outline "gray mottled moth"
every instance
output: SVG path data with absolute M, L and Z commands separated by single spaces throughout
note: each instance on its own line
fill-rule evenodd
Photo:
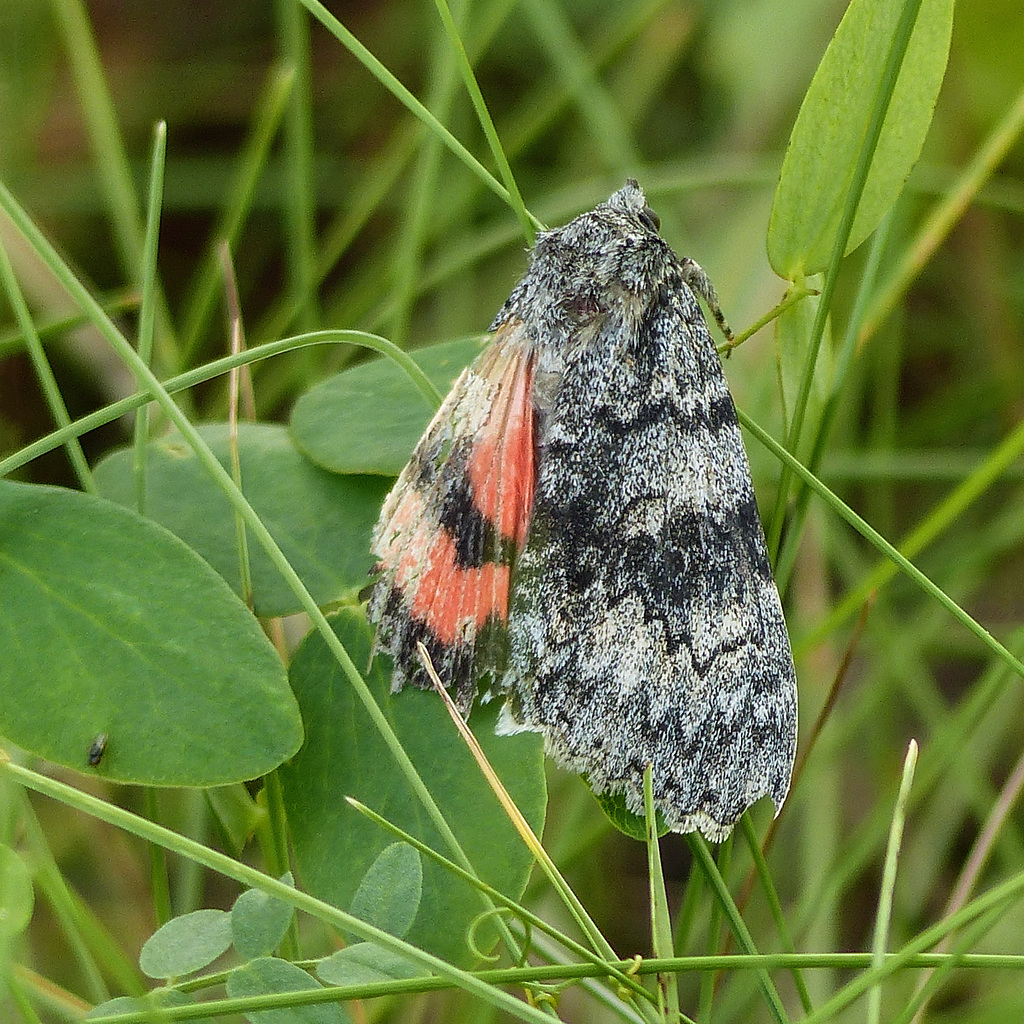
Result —
M 377 647 L 394 660 L 393 688 L 431 685 L 416 657 L 416 642 L 423 641 L 440 675 L 468 712 L 478 692 L 506 698 L 499 731 L 537 730 L 556 763 L 586 776 L 595 793 L 624 794 L 628 809 L 642 815 L 644 766 L 652 763 L 655 803 L 670 828 L 721 841 L 752 802 L 767 794 L 779 809 L 788 791 L 796 743 L 796 677 L 779 596 L 773 580 L 736 413 L 697 295 L 720 316 L 712 287 L 696 262 L 674 255 L 636 182 L 631 179 L 604 204 L 539 237 L 528 270 L 494 320 L 492 342 L 459 379 L 423 436 L 385 504 L 372 541 L 381 571 L 370 600 L 370 617 L 377 627 Z

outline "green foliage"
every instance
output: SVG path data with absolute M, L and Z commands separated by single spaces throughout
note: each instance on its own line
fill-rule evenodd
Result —
M 222 581 L 193 551 L 159 526 L 105 500 L 56 488 L 1 482 L 0 519 L 6 557 L 0 565 L 0 592 L 3 596 L 0 637 L 6 655 L 0 664 L 0 730 L 23 749 L 80 771 L 87 770 L 89 749 L 98 733 L 107 734 L 107 749 L 94 771 L 113 780 L 154 785 L 211 786 L 260 776 L 292 754 L 301 743 L 301 723 L 279 659 L 256 622 Z
M 820 295 L 810 294 L 784 310 L 775 322 L 775 337 L 779 376 L 779 391 L 784 420 L 788 426 L 791 413 L 799 400 L 801 379 L 808 360 L 813 325 L 820 303 Z M 818 349 L 807 400 L 807 415 L 811 425 L 818 424 L 833 381 L 830 338 L 826 335 Z M 806 282 L 811 289 L 820 283 L 820 276 Z
M 408 377 L 392 360 L 378 358 L 326 379 L 302 395 L 296 403 L 291 420 L 291 431 L 300 450 L 317 464 L 339 474 L 376 474 L 395 478 L 409 459 L 413 448 L 435 412 Z M 418 351 L 414 358 L 442 395 L 446 394 L 461 371 L 482 350 L 479 338 L 455 340 Z
M 7 989 L 6 979 L 12 971 L 17 938 L 29 925 L 33 913 L 34 897 L 31 875 L 27 866 L 14 849 L 0 843 L 0 999 Z
M 188 1013 L 279 1023 L 356 1019 L 660 1019 L 658 994 L 699 1020 L 1015 1021 L 1021 1018 L 1024 846 L 1020 838 L 1020 706 L 1024 333 L 1021 233 L 1024 14 L 1017 0 L 952 0 L 751 0 L 738 4 L 445 1 L 351 7 L 343 23 L 316 0 L 230 1 L 182 19 L 182 5 L 5 0 L 0 22 L 0 477 L 0 538 L 0 1018 L 24 1024 L 82 1018 L 141 1022 Z M 710 272 L 732 326 L 762 319 L 786 294 L 799 297 L 764 331 L 727 360 L 794 643 L 800 684 L 802 768 L 769 842 L 766 804 L 717 852 L 667 836 L 661 843 L 664 883 L 648 892 L 642 848 L 613 830 L 578 779 L 552 774 L 549 799 L 537 736 L 495 737 L 497 702 L 475 709 L 470 723 L 492 765 L 553 858 L 540 873 L 434 693 L 390 693 L 357 600 L 372 566 L 368 534 L 392 478 L 518 276 L 538 218 L 556 225 L 607 196 L 628 175 L 641 179 L 669 242 Z M 228 240 L 255 406 L 233 432 L 226 420 L 235 385 L 214 355 L 230 347 L 217 303 L 230 293 L 220 239 Z M 670 911 L 676 961 L 614 962 L 621 955 L 666 949 Z M 603 800 L 618 829 L 642 838 L 644 822 Z M 917 773 L 898 791 L 909 737 L 921 743 Z M 500 973 L 467 973 L 493 950 Z
M 282 547 L 283 552 L 319 605 L 352 600 L 364 586 L 373 561 L 369 553 L 370 534 L 389 482 L 366 476 L 332 474 L 321 470 L 297 451 L 284 427 L 275 424 L 239 424 L 237 440 L 242 492 Z M 173 432 L 148 442 L 146 466 L 146 516 L 166 527 L 199 554 L 243 597 L 236 526 L 230 503 L 181 437 Z M 249 563 L 254 611 L 261 616 L 290 615 L 302 609 L 297 598 L 262 549 L 249 550 Z M 133 448 L 123 448 L 105 457 L 96 467 L 95 480 L 101 495 L 133 508 L 136 494 Z M 199 427 L 201 436 L 225 468 L 230 466 L 231 437 L 226 423 Z
M 143 998 L 129 997 L 117 997 L 94 1006 L 86 1015 L 85 1019 L 90 1021 L 98 1019 L 118 1019 L 130 1014 L 140 1015 L 137 1019 L 150 1020 L 163 1009 L 195 1006 L 195 1000 L 187 994 L 174 989 L 158 989 Z M 195 1017 L 191 1015 L 188 1019 L 199 1024 L 214 1024 L 213 1018 L 203 1016 Z
M 281 943 L 294 917 L 294 911 L 290 906 L 258 890 L 250 889 L 239 894 L 231 910 L 231 923 L 232 943 L 240 956 L 247 960 L 270 955 Z M 288 884 L 295 884 L 290 872 L 280 879 Z
M 391 980 L 422 976 L 423 972 L 414 964 L 399 955 L 372 943 L 360 942 L 344 948 L 321 961 L 317 968 L 318 978 L 327 984 L 340 986 L 385 983 Z
M 401 934 L 414 944 L 456 963 L 471 964 L 477 959 L 467 945 L 467 929 L 486 907 L 471 887 L 431 861 L 422 864 L 422 898 L 416 892 L 419 855 L 408 846 L 390 844 L 389 837 L 344 802 L 352 796 L 443 853 L 447 844 L 410 788 L 405 773 L 390 757 L 323 640 L 312 633 L 294 654 L 289 675 L 307 727 L 304 747 L 280 772 L 299 873 L 311 893 L 395 934 Z M 405 751 L 433 795 L 479 877 L 516 900 L 523 894 L 533 859 L 516 834 L 435 694 L 412 690 L 389 697 L 390 672 L 379 658 L 365 678 Z M 541 738 L 533 734 L 497 738 L 493 732 L 498 709 L 495 702 L 473 711 L 472 728 L 488 759 L 535 830 L 541 830 L 546 799 Z M 345 609 L 330 621 L 357 666 L 369 663 L 372 637 L 362 614 Z M 489 925 L 474 936 L 478 947 L 486 950 L 497 941 L 497 931 Z M 393 873 L 390 897 L 381 888 L 384 873 Z
M 645 841 L 647 832 L 645 819 L 629 810 L 622 794 L 601 793 L 595 795 L 599 806 L 616 828 L 624 834 L 638 841 Z M 657 830 L 659 837 L 666 835 L 669 831 L 663 820 L 661 813 L 656 811 L 655 818 Z
M 228 997 L 241 998 L 289 992 L 301 992 L 322 987 L 307 973 L 287 960 L 265 956 L 230 972 L 226 981 Z M 331 1003 L 318 1005 L 298 1005 L 250 1012 L 247 1016 L 255 1024 L 346 1024 L 351 1018 L 341 1006 Z
M 797 117 L 774 198 L 768 234 L 768 253 L 773 268 L 781 277 L 795 281 L 828 267 L 864 146 L 871 146 L 869 169 L 843 251 L 844 256 L 861 244 L 893 205 L 919 155 L 929 126 L 947 62 L 954 0 L 853 0 L 819 65 Z M 916 15 L 904 57 L 891 51 L 905 9 Z M 876 142 L 870 134 L 880 97 L 888 103 Z M 892 84 L 884 77 L 892 61 L 898 74 Z
M 232 929 L 231 914 L 215 909 L 201 909 L 170 920 L 148 939 L 140 954 L 140 967 L 149 977 L 163 979 L 190 974 L 207 966 L 225 952 L 232 945 Z
M 423 872 L 419 853 L 410 845 L 400 842 L 392 844 L 381 851 L 365 873 L 352 899 L 350 909 L 353 915 L 400 938 L 406 937 L 418 912 L 422 896 Z
M 0 906 L 3 910 L 0 914 L 0 945 L 4 946 L 27 927 L 32 916 L 33 902 L 33 891 L 30 872 L 23 861 L 14 850 L 7 846 L 0 846 Z

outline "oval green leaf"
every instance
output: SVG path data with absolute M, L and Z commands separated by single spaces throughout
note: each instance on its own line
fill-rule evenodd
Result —
M 280 770 L 300 876 L 311 893 L 344 910 L 350 907 L 359 884 L 379 853 L 394 839 L 344 802 L 348 794 L 383 814 L 400 827 L 448 856 L 450 851 L 396 764 L 338 664 L 318 634 L 312 633 L 293 657 L 290 675 L 307 727 L 307 740 L 299 754 Z M 413 689 L 390 695 L 390 664 L 378 657 L 367 678 L 368 685 L 480 877 L 512 898 L 518 898 L 524 890 L 533 860 L 490 789 L 436 694 Z M 465 943 L 471 924 L 485 908 L 476 890 L 429 859 L 423 859 L 423 901 L 405 940 L 454 963 L 469 965 L 476 959 Z M 542 738 L 533 732 L 497 737 L 494 732 L 500 700 L 475 709 L 469 721 L 488 759 L 538 835 L 541 831 L 546 798 Z M 345 608 L 331 622 L 357 667 L 370 662 L 371 632 L 361 612 Z M 473 934 L 481 950 L 496 941 L 497 933 L 489 922 Z
M 397 953 L 370 942 L 358 942 L 342 949 L 320 961 L 317 967 L 317 975 L 325 983 L 338 986 L 349 986 L 385 983 L 389 981 L 423 976 L 427 973 L 420 966 Z
M 768 255 L 773 269 L 783 278 L 794 281 L 827 268 L 857 163 L 862 149 L 895 30 L 904 4 L 886 0 L 852 0 L 821 62 L 804 99 L 789 142 L 773 204 L 768 231 Z M 846 248 L 849 253 L 867 237 L 896 200 L 924 142 L 946 66 L 952 23 L 953 0 L 923 0 L 892 96 Z
M 238 437 L 242 490 L 318 604 L 353 600 L 366 583 L 374 561 L 369 552 L 371 532 L 387 490 L 387 483 L 374 476 L 337 476 L 314 465 L 296 449 L 285 426 L 267 424 L 239 424 Z M 241 593 L 238 545 L 234 510 L 182 437 L 172 433 L 147 445 L 146 514 L 186 542 L 226 579 L 236 592 Z M 255 613 L 260 616 L 288 615 L 301 610 L 298 600 L 259 544 L 248 544 Z M 94 473 L 102 495 L 130 508 L 136 507 L 132 449 L 121 449 L 102 460 Z M 223 466 L 231 466 L 228 424 L 206 424 L 198 430 Z
M 232 998 L 252 997 L 289 992 L 299 992 L 322 988 L 318 981 L 301 969 L 288 961 L 269 957 L 255 960 L 230 972 L 226 980 L 227 995 Z M 244 1016 L 254 1024 L 348 1024 L 350 1018 L 344 1008 L 336 1003 L 321 1003 L 248 1011 Z
M 230 913 L 215 909 L 201 909 L 169 920 L 146 941 L 139 956 L 140 969 L 149 977 L 160 979 L 185 976 L 209 965 L 230 947 L 232 939 Z
M 22 748 L 61 764 L 123 782 L 202 787 L 242 781 L 263 775 L 295 752 L 302 740 L 301 720 L 279 657 L 255 620 L 219 576 L 187 546 L 163 528 L 109 501 L 58 488 L 0 482 L 0 694 L 0 733 Z M 99 736 L 107 737 L 103 756 L 94 766 L 89 763 L 90 750 Z
M 277 948 L 287 931 L 294 913 L 291 906 L 256 889 L 249 889 L 239 895 L 231 909 L 231 925 L 233 946 L 243 959 L 253 959 L 269 955 Z M 290 886 L 295 883 L 289 871 L 279 880 Z
M 412 924 L 418 911 L 422 894 L 423 871 L 420 855 L 416 849 L 404 842 L 395 842 L 381 851 L 360 882 L 349 909 L 353 915 L 399 938 L 404 938 Z
M 435 411 L 405 373 L 391 359 L 375 358 L 320 382 L 296 402 L 290 425 L 297 446 L 317 464 L 336 473 L 398 476 Z M 480 353 L 482 346 L 478 337 L 437 344 L 411 354 L 443 397 L 463 369 Z

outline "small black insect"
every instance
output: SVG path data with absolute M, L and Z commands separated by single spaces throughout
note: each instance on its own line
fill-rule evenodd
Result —
M 94 767 L 99 765 L 103 757 L 107 747 L 108 737 L 106 733 L 99 733 L 92 741 L 88 750 L 87 759 L 89 766 Z

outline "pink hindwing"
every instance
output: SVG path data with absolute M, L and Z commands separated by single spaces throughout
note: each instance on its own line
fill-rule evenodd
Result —
M 371 598 L 370 618 L 379 624 L 375 649 L 391 654 L 395 664 L 393 690 L 409 683 L 427 688 L 430 684 L 417 660 L 416 641 L 423 641 L 444 681 L 456 687 L 460 702 L 468 711 L 482 675 L 500 676 L 505 663 L 510 571 L 514 555 L 525 542 L 535 482 L 533 387 L 535 353 L 518 322 L 501 323 L 488 347 L 460 377 L 431 422 L 386 501 L 372 540 L 381 578 Z

